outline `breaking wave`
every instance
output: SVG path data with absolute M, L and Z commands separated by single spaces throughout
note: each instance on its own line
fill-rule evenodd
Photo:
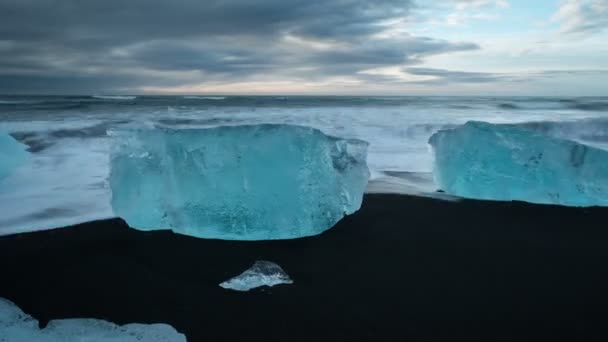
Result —
M 496 104 L 497 109 L 510 111 L 527 110 L 567 110 L 590 111 L 600 112 L 604 111 L 608 111 L 608 99 L 604 98 L 530 98 L 528 99 L 517 99 L 511 102 L 504 101 Z
M 90 126 L 75 128 L 66 128 L 43 131 L 19 131 L 11 133 L 14 138 L 20 142 L 28 146 L 28 151 L 33 153 L 40 152 L 54 145 L 59 139 L 68 138 L 77 138 L 81 139 L 105 137 L 109 129 L 118 125 L 129 123 L 131 121 L 123 120 L 116 121 L 105 122 Z
M 508 103 L 501 103 L 496 106 L 501 109 L 511 110 L 520 109 L 520 107 L 514 104 Z
M 409 138 L 424 137 L 429 136 L 436 132 L 440 130 L 451 129 L 459 126 L 455 124 L 415 124 L 408 126 L 405 130 L 405 135 Z

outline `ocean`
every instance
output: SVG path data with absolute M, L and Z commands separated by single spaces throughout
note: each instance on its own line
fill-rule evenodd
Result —
M 112 146 L 111 130 L 118 128 L 147 126 L 152 127 L 188 128 L 267 123 L 282 123 L 314 127 L 334 136 L 363 139 L 370 143 L 368 160 L 373 182 L 388 177 L 404 178 L 410 189 L 430 192 L 434 190 L 431 177 L 433 156 L 427 142 L 429 137 L 438 130 L 451 128 L 471 120 L 521 125 L 554 136 L 577 141 L 608 150 L 608 97 L 401 97 L 263 96 L 123 96 L 0 96 L 0 132 L 10 134 L 29 148 L 32 160 L 0 182 L 0 235 L 35 230 L 53 228 L 113 216 L 110 204 L 111 193 L 108 184 L 110 150 Z

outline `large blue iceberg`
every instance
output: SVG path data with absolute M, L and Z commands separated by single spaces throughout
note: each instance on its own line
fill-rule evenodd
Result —
M 26 146 L 18 142 L 6 133 L 0 132 L 0 180 L 9 175 L 12 171 L 23 163 L 27 158 Z
M 125 219 L 131 227 L 144 230 L 170 229 L 178 233 L 205 238 L 246 240 L 283 239 L 315 235 L 330 228 L 345 215 L 353 213 L 360 208 L 369 176 L 366 160 L 368 144 L 364 141 L 331 137 L 316 129 L 297 126 L 264 124 L 254 125 L 181 130 L 159 129 L 125 130 L 113 132 L 116 141 L 112 152 L 110 183 L 112 191 L 112 206 L 115 214 Z
M 480 122 L 469 122 L 457 128 L 436 132 L 429 141 L 435 151 L 434 180 L 441 189 L 451 194 L 469 198 L 503 200 L 520 200 L 529 202 L 578 206 L 608 205 L 608 151 L 594 148 L 571 141 L 554 138 L 512 125 L 498 125 Z

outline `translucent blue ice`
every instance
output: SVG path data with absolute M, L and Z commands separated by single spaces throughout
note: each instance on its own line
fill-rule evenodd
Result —
M 112 206 L 115 214 L 125 219 L 132 227 L 145 230 L 170 229 L 178 233 L 205 238 L 248 240 L 282 239 L 316 235 L 330 228 L 345 215 L 353 213 L 360 208 L 369 173 L 366 163 L 367 143 L 359 140 L 348 140 L 328 136 L 315 129 L 299 126 L 263 124 L 255 125 L 178 130 L 163 129 L 129 130 L 114 132 L 116 143 L 112 153 L 110 183 L 112 191 Z
M 11 302 L 0 297 L 0 341 L 5 342 L 83 342 L 88 341 L 93 342 L 139 342 L 143 341 L 150 342 L 186 342 L 186 337 L 167 324 L 129 324 L 121 326 L 105 321 L 93 319 L 73 319 L 53 320 L 43 329 L 39 329 L 38 321 L 26 314 Z
M 278 264 L 268 261 L 256 261 L 253 266 L 248 269 L 241 274 L 221 283 L 220 286 L 226 289 L 229 289 L 237 291 L 248 291 L 255 288 L 263 286 L 268 286 L 270 287 L 281 284 L 292 284 L 293 280 L 288 275 Z
M 434 177 L 437 184 L 441 189 L 451 194 L 469 198 L 503 200 L 520 200 L 530 202 L 579 206 L 608 205 L 608 151 L 597 149 L 571 141 L 554 138 L 511 125 L 498 125 L 480 122 L 470 122 L 454 129 L 439 131 L 429 139 L 435 153 Z
M 26 146 L 18 142 L 6 133 L 0 131 L 0 180 L 10 174 L 13 170 L 19 166 L 25 161 L 27 157 Z

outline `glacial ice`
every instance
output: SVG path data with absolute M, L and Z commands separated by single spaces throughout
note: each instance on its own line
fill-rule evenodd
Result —
M 18 142 L 9 135 L 5 133 L 0 132 L 0 180 L 9 175 L 13 170 L 19 166 L 25 161 L 27 157 L 26 146 Z
M 103 320 L 87 319 L 67 319 L 50 321 L 44 329 L 39 329 L 38 321 L 26 314 L 10 301 L 0 298 L 0 342 L 80 342 L 84 341 L 99 342 L 111 341 L 132 342 L 186 342 L 186 337 L 178 332 L 170 326 L 165 324 L 130 324 L 119 326 Z
M 264 124 L 179 130 L 165 129 L 147 129 L 114 131 L 115 145 L 112 152 L 110 183 L 112 191 L 112 206 L 115 214 L 126 220 L 132 227 L 145 230 L 170 229 L 178 233 L 205 238 L 245 240 L 286 239 L 318 234 L 330 228 L 345 215 L 351 214 L 360 208 L 369 176 L 366 160 L 368 144 L 364 141 L 331 137 L 316 129 L 300 126 Z
M 248 291 L 254 288 L 264 286 L 268 286 L 270 287 L 281 284 L 292 284 L 293 282 L 286 272 L 277 264 L 269 261 L 256 261 L 253 266 L 248 269 L 241 274 L 226 281 L 221 283 L 220 286 L 224 288 L 239 291 Z
M 470 122 L 453 129 L 439 131 L 432 136 L 429 141 L 435 152 L 434 179 L 440 188 L 450 194 L 470 198 L 500 200 L 518 200 L 539 203 L 579 206 L 608 205 L 608 151 L 591 147 L 574 142 L 551 137 L 512 125 L 499 125 L 480 122 Z

